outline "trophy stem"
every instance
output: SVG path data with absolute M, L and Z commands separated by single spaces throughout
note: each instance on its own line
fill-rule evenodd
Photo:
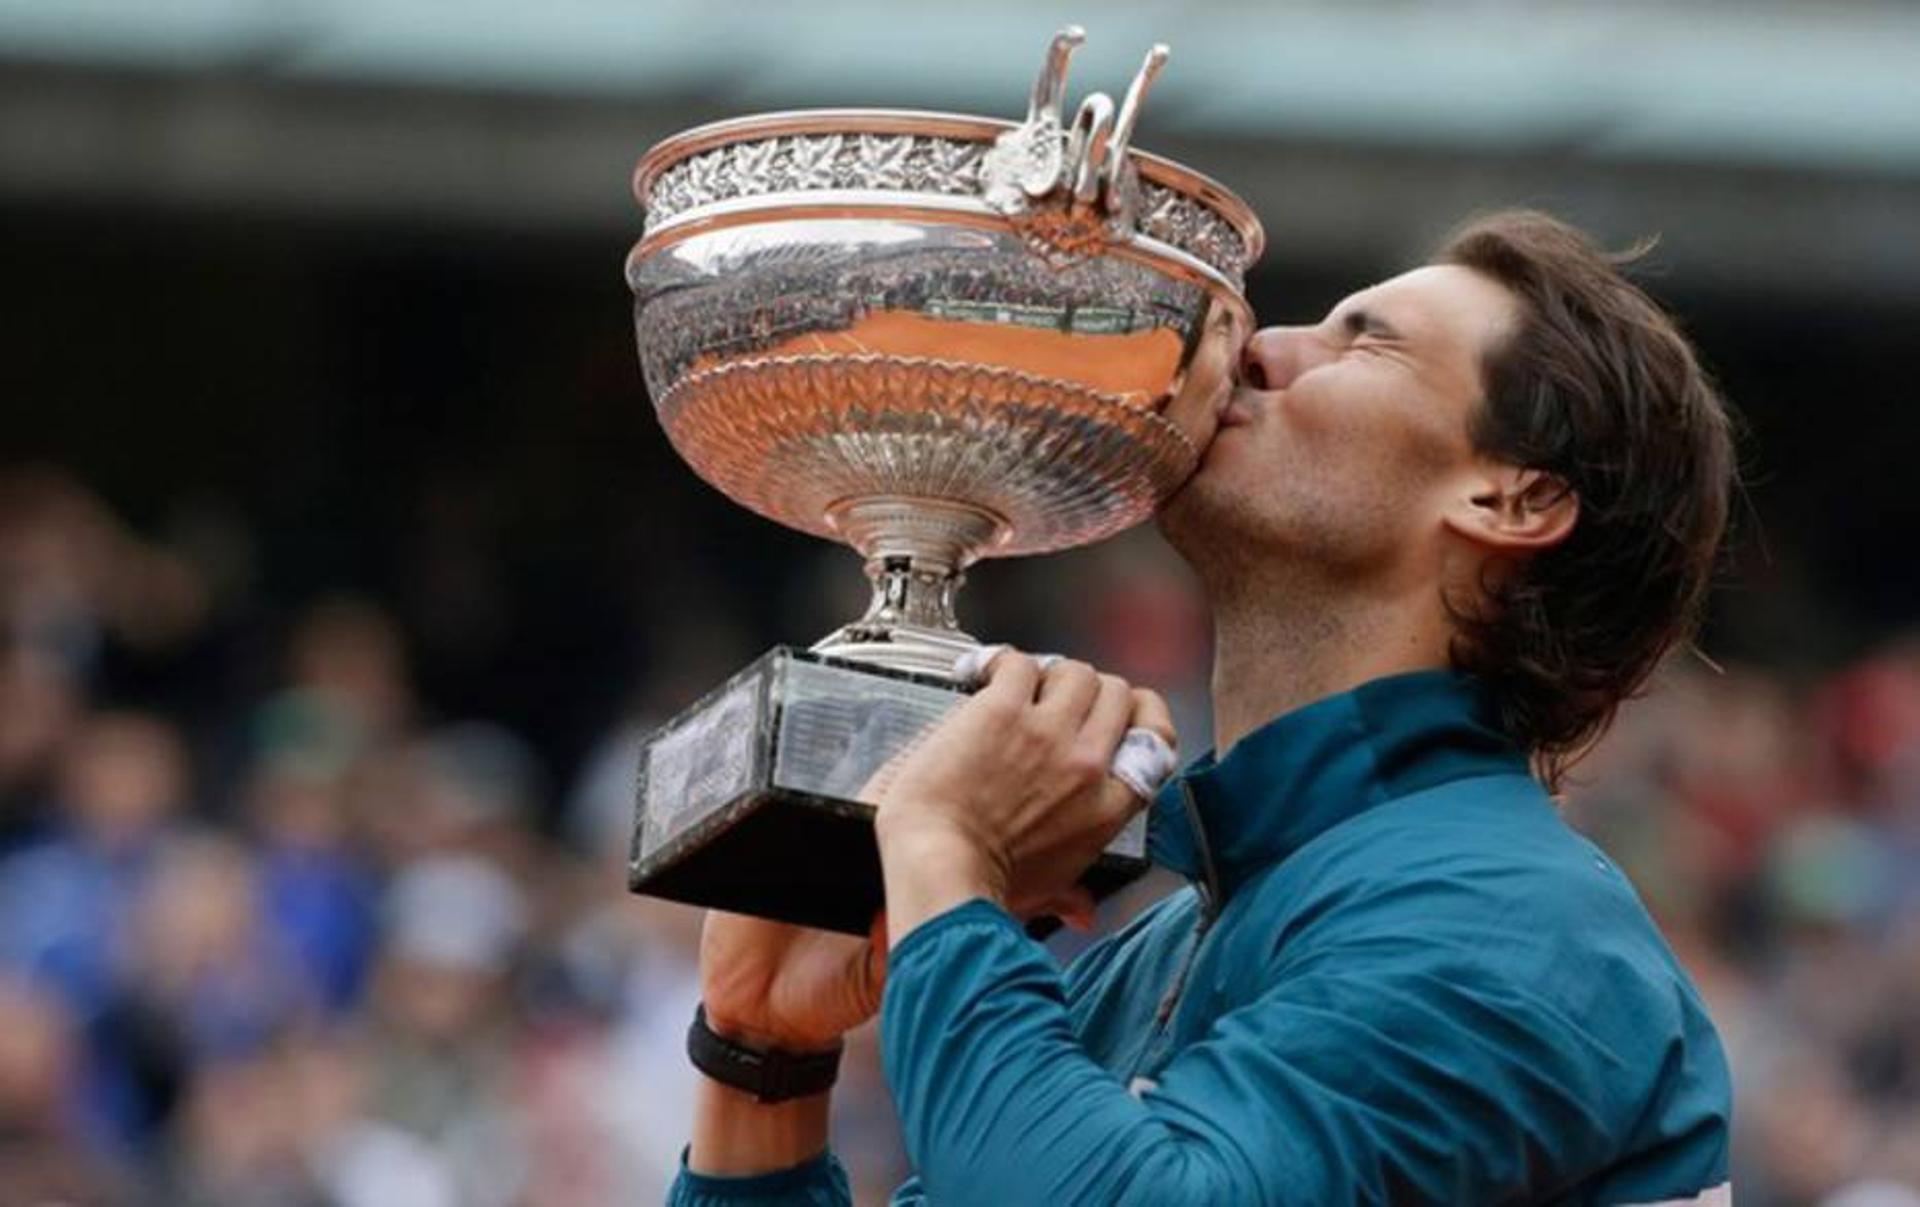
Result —
M 1005 539 L 1009 526 L 993 512 L 956 501 L 898 496 L 877 496 L 844 501 L 828 508 L 828 521 L 866 558 L 866 572 L 874 591 L 864 617 L 834 632 L 813 647 L 815 652 L 853 661 L 951 679 L 955 658 L 979 642 L 959 628 L 953 604 L 967 568 L 985 549 Z

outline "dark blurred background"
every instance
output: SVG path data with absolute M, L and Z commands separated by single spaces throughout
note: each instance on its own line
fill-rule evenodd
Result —
M 1018 116 L 1048 33 L 1069 19 L 1090 26 L 1072 90 L 1119 89 L 1151 40 L 1174 46 L 1139 141 L 1222 179 L 1256 205 L 1271 243 L 1249 286 L 1264 321 L 1299 321 L 1412 262 L 1470 212 L 1515 203 L 1551 208 L 1618 246 L 1659 235 L 1639 279 L 1683 319 L 1747 422 L 1748 502 L 1700 656 L 1682 659 L 1582 771 L 1569 810 L 1625 863 L 1710 997 L 1737 1066 L 1743 1203 L 1920 1203 L 1920 576 L 1910 464 L 1920 426 L 1920 16 L 1910 4 L 1223 3 L 1108 6 L 988 3 L 924 12 L 853 0 L 813 6 L 312 2 L 0 3 L 0 651 L 0 1202 L 595 1204 L 652 1200 L 677 1159 L 690 1083 L 678 1044 L 694 996 L 689 912 L 624 897 L 617 874 L 635 737 L 775 640 L 810 641 L 859 608 L 856 558 L 748 515 L 697 481 L 661 438 L 641 386 L 620 262 L 640 229 L 627 174 L 646 145 L 695 121 L 772 108 L 867 103 Z M 1205 728 L 1205 621 L 1183 572 L 1146 532 L 1089 551 L 977 569 L 961 608 L 974 631 L 1089 657 L 1169 691 L 1196 747 Z M 871 1060 L 856 1064 L 838 1131 L 866 1199 L 881 1197 L 902 1164 Z

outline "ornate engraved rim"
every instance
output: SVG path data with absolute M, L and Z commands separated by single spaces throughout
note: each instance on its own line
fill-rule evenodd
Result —
M 867 218 L 880 211 L 888 218 L 926 218 L 946 224 L 962 223 L 988 230 L 1005 230 L 1005 220 L 976 198 L 927 194 L 904 194 L 849 190 L 832 190 L 809 193 L 768 194 L 711 203 L 688 215 L 645 233 L 628 254 L 628 264 L 703 233 L 765 222 L 774 210 L 781 220 Z M 1139 231 L 1111 251 L 1211 290 L 1251 320 L 1252 310 L 1244 295 L 1244 280 L 1186 249 Z
M 660 177 L 683 160 L 723 146 L 800 135 L 902 135 L 976 142 L 986 145 L 1018 124 L 1006 120 L 928 111 L 881 109 L 822 109 L 786 111 L 727 119 L 698 126 L 669 137 L 649 149 L 638 162 L 632 178 L 635 198 L 647 208 Z M 1127 152 L 1144 185 L 1156 185 L 1210 209 L 1238 235 L 1244 249 L 1240 271 L 1258 262 L 1266 247 L 1263 228 L 1249 205 L 1220 182 L 1175 161 L 1130 147 Z

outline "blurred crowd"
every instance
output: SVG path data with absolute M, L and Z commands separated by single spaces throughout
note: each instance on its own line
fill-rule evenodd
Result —
M 137 533 L 85 487 L 52 470 L 0 472 L 0 1203 L 551 1207 L 658 1202 L 685 1142 L 693 1078 L 680 1052 L 696 998 L 697 912 L 627 895 L 623 877 L 634 755 L 647 709 L 608 719 L 593 755 L 559 767 L 505 725 L 423 700 L 406 629 L 381 602 L 347 595 L 300 601 L 249 655 L 270 669 L 252 676 L 194 654 L 225 606 L 218 559 Z M 1739 1103 L 1736 1181 L 1743 1203 L 1920 1204 L 1920 646 L 1894 643 L 1854 665 L 1811 676 L 1682 660 L 1578 771 L 1568 811 L 1626 866 L 1708 998 L 1734 1061 Z M 1110 564 L 1056 644 L 1168 689 L 1187 725 L 1204 716 L 1204 618 L 1156 562 Z M 869 1031 L 855 1038 L 836 1100 L 836 1139 L 864 1202 L 882 1200 L 904 1169 Z M 162 691 L 139 672 L 156 664 L 187 667 Z M 733 667 L 679 669 L 693 683 Z M 1107 911 L 1138 908 L 1146 889 Z
M 1851 665 L 1804 677 L 1683 657 L 1650 695 L 1627 708 L 1609 737 L 1579 769 L 1568 805 L 1572 820 L 1620 861 L 1703 993 L 1729 1054 L 1736 1085 L 1735 1187 L 1742 1203 L 1901 1207 L 1920 1203 L 1920 639 L 1891 642 Z
M 695 1000 L 695 911 L 628 896 L 623 875 L 633 736 L 617 725 L 604 755 L 563 781 L 514 733 L 490 721 L 432 715 L 417 695 L 400 626 L 375 603 L 341 596 L 300 608 L 285 628 L 265 690 L 228 699 L 147 691 L 173 705 L 127 704 L 125 665 L 152 666 L 212 622 L 208 583 L 193 558 L 138 537 L 82 488 L 54 473 L 20 473 L 0 486 L 0 1203 L 467 1207 L 657 1201 L 684 1144 L 691 1077 L 678 1053 Z

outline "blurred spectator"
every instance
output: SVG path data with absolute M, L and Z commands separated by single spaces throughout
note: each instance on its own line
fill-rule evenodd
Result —
M 259 845 L 259 886 L 266 923 L 299 965 L 318 1002 L 331 1011 L 346 1011 L 359 1000 L 376 939 L 375 903 L 377 887 L 352 828 L 346 799 L 349 777 L 360 747 L 321 725 L 297 728 L 294 735 L 265 736 L 243 790 L 250 827 Z
M 221 837 L 198 836 L 173 841 L 162 851 L 140 906 L 123 1010 L 137 1017 L 148 1035 L 161 1038 L 179 1053 L 178 1062 L 187 1068 L 248 1057 L 269 1047 L 279 1036 L 314 1014 L 314 1001 L 291 956 L 262 918 L 260 885 L 252 853 L 242 845 Z
M 398 1128 L 366 1115 L 370 1057 L 359 1043 L 338 1037 L 297 1040 L 245 1060 L 211 1066 L 197 1080 L 182 1117 L 165 1201 L 188 1207 L 388 1207 L 460 1207 L 455 1175 L 428 1145 Z
M 137 943 L 138 907 L 149 884 L 167 826 L 186 803 L 187 759 L 176 731 L 154 717 L 127 713 L 101 713 L 83 721 L 62 754 L 53 836 L 0 862 L 0 963 L 59 994 L 87 1038 L 84 1107 L 93 1126 L 127 1144 L 142 1144 L 171 1091 L 165 1076 L 151 1068 L 139 1038 L 128 1031 L 121 1011 Z
M 509 1095 L 515 1049 L 511 979 L 527 923 L 527 902 L 504 872 L 477 857 L 448 855 L 426 858 L 402 872 L 389 890 L 385 910 L 385 945 L 375 987 L 374 1078 L 370 1113 L 427 1144 L 458 1177 L 460 1203 L 503 1207 L 517 1202 L 527 1177 L 522 1126 Z
M 99 1013 L 112 993 L 126 953 L 133 904 L 143 887 L 164 827 L 185 802 L 186 760 L 177 735 L 164 722 L 143 715 L 103 713 L 84 720 L 63 753 L 53 835 L 44 843 L 0 863 L 0 961 L 56 987 L 87 1018 Z
M 698 1078 L 683 1057 L 686 1025 L 699 998 L 698 953 L 700 910 L 670 902 L 632 897 L 623 888 L 633 820 L 636 764 L 645 725 L 627 722 L 616 727 L 586 761 L 565 807 L 565 831 L 593 870 L 587 889 L 551 947 L 577 1014 L 592 1020 L 589 1033 L 547 1034 L 528 1086 L 537 1119 L 567 1119 L 566 1130 L 543 1128 L 543 1175 L 567 1153 L 572 1195 L 551 1202 L 661 1201 L 676 1172 L 686 1136 L 686 1110 Z M 583 1169 L 592 1175 L 585 1184 L 578 1181 Z
M 0 649 L 0 855 L 36 836 L 49 823 L 58 756 L 82 710 L 81 692 L 70 667 L 56 656 L 25 646 Z
M 534 755 L 521 740 L 500 726 L 482 722 L 464 722 L 439 728 L 372 762 L 353 791 L 354 818 L 382 866 L 393 869 L 430 854 L 463 853 L 481 856 L 509 869 L 524 871 L 542 848 L 531 830 L 540 812 L 544 776 Z
M 306 613 L 292 635 L 288 660 L 291 691 L 329 709 L 367 743 L 377 743 L 399 736 L 413 717 L 414 701 L 405 659 L 404 641 L 395 622 L 381 608 L 365 600 L 338 596 L 318 604 Z
M 99 499 L 61 471 L 49 468 L 12 468 L 0 472 L 0 618 L 11 641 L 48 652 L 75 668 L 92 668 L 109 633 L 133 646 L 154 647 L 182 642 L 207 619 L 209 594 L 191 564 L 177 553 L 136 537 Z
M 79 1057 L 66 1013 L 57 999 L 23 982 L 0 979 L 0 1202 L 11 1204 L 61 1203 L 76 1207 L 99 1207 L 131 1201 L 131 1188 L 120 1173 L 89 1148 L 75 1122 L 70 1093 Z

